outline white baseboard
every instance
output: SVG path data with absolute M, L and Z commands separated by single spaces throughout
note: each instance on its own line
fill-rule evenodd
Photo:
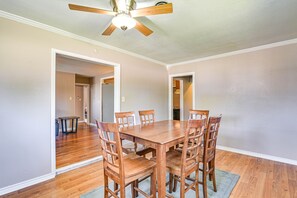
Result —
M 266 159 L 279 162 L 285 163 L 293 165 L 297 165 L 297 161 L 295 160 L 284 158 L 274 156 L 270 155 L 263 154 L 249 151 L 239 149 L 228 147 L 217 145 L 217 149 L 228 151 L 241 154 L 247 155 L 260 158 Z
M 94 123 L 89 123 L 89 125 L 93 126 L 97 126 L 96 127 L 98 126 Z
M 101 161 L 104 158 L 101 156 L 99 156 L 80 162 L 67 166 L 60 168 L 56 170 L 56 174 L 54 173 L 47 174 L 42 176 L 38 177 L 28 180 L 15 184 L 5 187 L 0 189 L 0 196 L 28 187 L 45 181 L 55 178 L 55 175 L 61 174 L 81 167 L 86 166 L 95 162 Z
M 22 189 L 39 183 L 49 180 L 55 177 L 55 173 L 52 173 L 48 174 L 41 176 L 28 180 L 15 184 L 5 187 L 0 189 L 0 196 L 6 194 Z
M 75 169 L 78 168 L 89 165 L 90 164 L 100 161 L 102 161 L 103 157 L 101 156 L 97 156 L 99 157 L 95 157 L 81 162 L 76 163 L 63 167 L 56 169 L 56 174 L 58 175 Z

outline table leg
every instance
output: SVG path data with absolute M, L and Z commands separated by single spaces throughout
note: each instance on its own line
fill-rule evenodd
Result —
M 68 133 L 67 122 L 66 118 L 64 121 L 65 125 L 65 133 Z
M 76 125 L 75 132 L 77 132 L 78 126 L 78 118 L 76 118 Z
M 158 193 L 158 197 L 161 198 L 165 198 L 166 194 L 166 147 L 167 146 L 159 144 L 161 145 L 157 145 L 156 152 L 157 173 Z
M 64 124 L 63 119 L 61 119 L 61 123 L 62 133 L 64 133 Z
M 74 132 L 74 119 L 72 119 L 72 131 L 70 132 Z

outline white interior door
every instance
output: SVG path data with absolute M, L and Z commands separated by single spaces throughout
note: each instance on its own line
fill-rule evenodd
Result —
M 114 122 L 114 84 L 102 84 L 102 121 L 105 122 Z

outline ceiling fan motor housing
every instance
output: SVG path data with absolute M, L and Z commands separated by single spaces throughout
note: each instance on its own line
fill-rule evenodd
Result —
M 121 0 L 124 1 L 125 6 L 124 7 L 126 8 L 118 8 L 121 7 L 117 5 L 119 5 L 119 1 L 115 0 L 110 0 L 110 3 L 113 8 L 113 11 L 116 12 L 124 12 L 128 13 L 130 10 L 134 10 L 136 7 L 136 1 L 134 0 Z M 125 10 L 122 10 L 123 9 Z
M 164 5 L 169 3 L 166 1 L 157 1 L 155 4 L 155 6 Z

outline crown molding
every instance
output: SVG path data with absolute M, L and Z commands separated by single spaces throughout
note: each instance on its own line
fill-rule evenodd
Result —
M 21 23 L 35 27 L 41 29 L 58 34 L 64 36 L 81 41 L 91 44 L 95 45 L 109 49 L 129 55 L 135 57 L 148 61 L 161 65 L 165 66 L 166 68 L 167 64 L 165 63 L 148 57 L 135 53 L 116 47 L 97 41 L 69 32 L 55 27 L 38 22 L 30 19 L 13 14 L 0 10 L 0 17 L 1 17 L 15 21 Z
M 201 58 L 185 61 L 171 64 L 167 64 L 167 69 L 169 69 L 171 67 L 182 65 L 199 62 L 211 60 L 220 58 L 232 56 L 246 53 L 253 52 L 261 50 L 273 48 L 277 47 L 284 46 L 297 43 L 297 38 L 289 40 L 287 40 L 273 43 L 259 46 L 255 47 L 249 48 L 244 49 L 230 52 L 216 55 Z
M 135 57 L 148 61 L 164 66 L 168 69 L 171 67 L 187 64 L 205 61 L 237 55 L 256 51 L 273 48 L 297 43 L 297 38 L 273 43 L 245 49 L 234 51 L 216 55 L 201 58 L 185 61 L 169 64 L 151 58 L 135 53 L 116 47 L 97 41 L 88 38 L 57 28 L 23 17 L 13 14 L 0 10 L 0 17 L 8 19 L 21 23 L 35 27 L 58 34 L 64 36 L 78 40 L 84 42 L 112 50 Z

